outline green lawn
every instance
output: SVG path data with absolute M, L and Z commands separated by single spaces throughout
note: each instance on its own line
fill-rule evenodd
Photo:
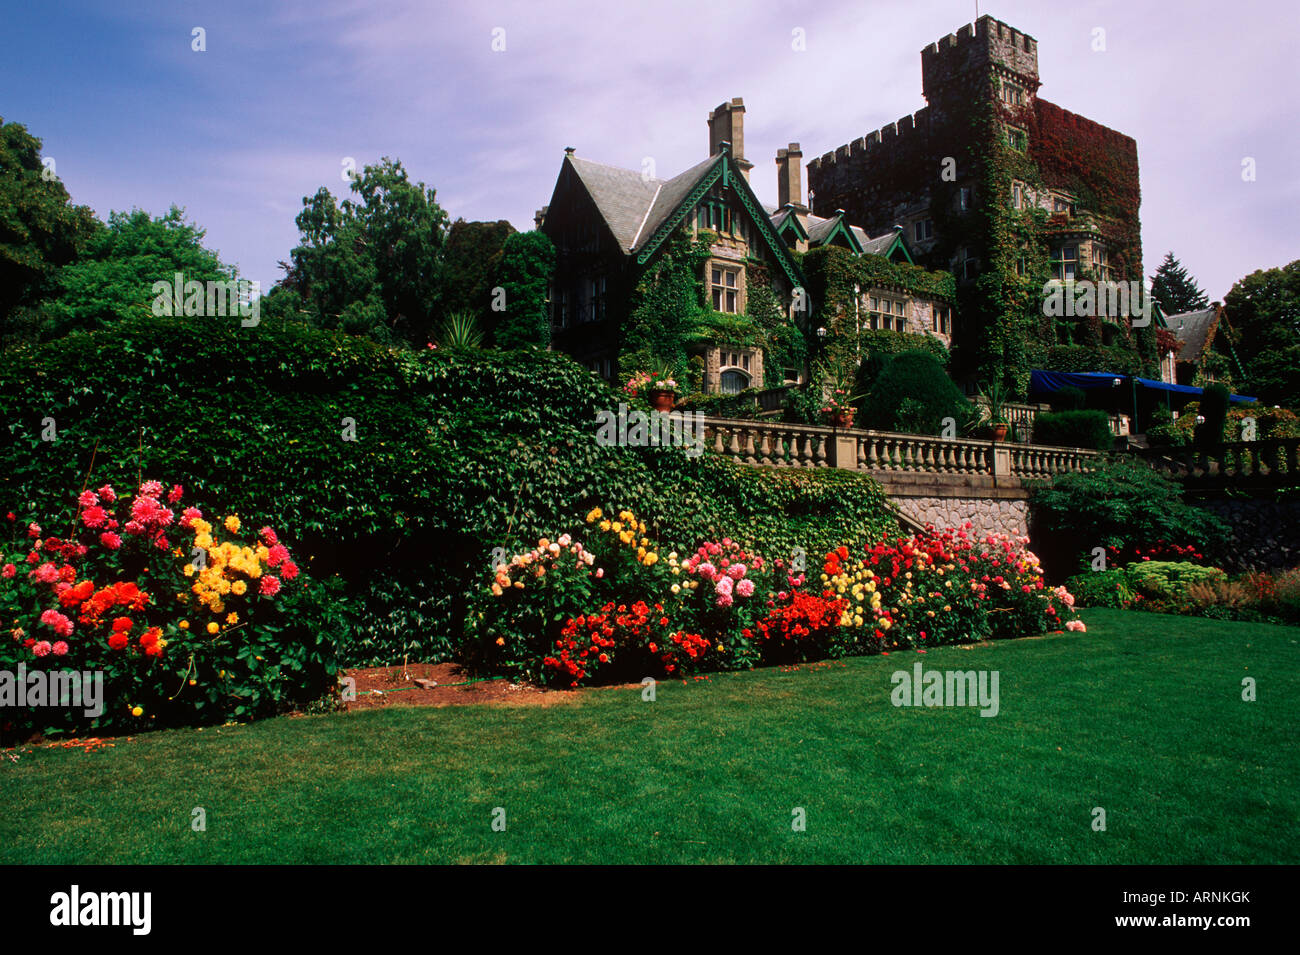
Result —
M 1294 743 L 1300 695 L 1300 629 L 1097 610 L 1085 613 L 1090 633 L 840 661 L 815 669 L 715 675 L 707 682 L 660 685 L 656 702 L 642 702 L 639 690 L 589 691 L 578 703 L 539 707 L 392 708 L 215 729 L 154 732 L 97 752 L 42 749 L 0 762 L 0 863 L 706 862 L 990 863 L 1300 863 L 1300 748 Z M 999 671 L 1000 714 L 987 719 L 971 708 L 896 708 L 890 704 L 890 674 L 919 660 L 928 668 Z M 1241 701 L 1244 676 L 1258 679 L 1258 702 Z M 207 832 L 190 831 L 191 809 L 206 808 Z M 792 808 L 806 809 L 807 831 L 791 831 Z M 494 806 L 506 808 L 506 831 L 490 828 Z M 1106 832 L 1091 829 L 1093 807 L 1106 809 Z

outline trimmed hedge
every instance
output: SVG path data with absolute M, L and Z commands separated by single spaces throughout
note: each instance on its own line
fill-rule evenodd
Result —
M 1110 432 L 1108 415 L 1102 410 L 1072 410 L 1039 413 L 1034 420 L 1034 440 L 1037 444 L 1105 451 L 1113 447 L 1113 437 Z
M 0 356 L 0 417 L 11 437 L 0 459 L 0 509 L 71 515 L 66 489 L 80 487 L 93 461 L 92 482 L 131 485 L 138 473 L 163 474 L 253 522 L 274 524 L 317 578 L 340 574 L 351 633 L 343 640 L 343 663 L 392 662 L 406 653 L 430 660 L 447 659 L 464 619 L 466 594 L 499 547 L 514 548 L 556 528 L 581 529 L 582 516 L 593 506 L 636 509 L 662 543 L 685 549 L 708 537 L 746 532 L 745 545 L 772 555 L 874 542 L 894 526 L 878 485 L 865 475 L 831 471 L 780 471 L 743 467 L 707 454 L 689 458 L 680 448 L 601 447 L 594 438 L 597 411 L 617 409 L 621 397 L 566 356 L 548 352 L 413 352 L 386 348 L 365 339 L 267 321 L 254 328 L 213 320 L 144 317 L 107 330 L 13 350 Z

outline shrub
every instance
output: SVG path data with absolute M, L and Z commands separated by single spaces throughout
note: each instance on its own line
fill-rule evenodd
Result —
M 974 418 L 975 409 L 951 380 L 938 361 L 925 351 L 902 352 L 890 359 L 861 402 L 861 425 L 870 429 L 931 434 L 940 434 L 945 418 L 953 417 L 959 428 Z
M 1103 607 L 1125 609 L 1131 605 L 1134 595 L 1125 572 L 1119 568 L 1111 570 L 1081 573 L 1069 578 L 1064 585 L 1074 596 L 1078 605 L 1085 607 Z
M 1130 583 L 1135 590 L 1149 599 L 1182 599 L 1188 586 L 1195 583 L 1222 582 L 1227 581 L 1227 575 L 1221 568 L 1204 566 L 1187 562 L 1148 561 L 1130 565 L 1127 570 Z
M 731 528 L 746 528 L 742 545 L 771 555 L 818 554 L 845 541 L 864 546 L 893 526 L 879 487 L 869 476 L 828 469 L 754 469 L 706 453 L 692 458 L 677 448 L 600 447 L 595 438 L 597 411 L 616 409 L 621 397 L 565 355 L 541 351 L 444 350 L 404 351 L 339 334 L 264 319 L 259 326 L 179 318 L 147 318 L 0 354 L 0 419 L 10 423 L 10 440 L 0 452 L 0 497 L 5 511 L 27 501 L 40 514 L 63 505 L 61 488 L 80 486 L 93 458 L 95 482 L 121 484 L 142 468 L 196 488 L 256 525 L 273 524 L 312 564 L 316 579 L 342 578 L 348 636 L 341 652 L 344 665 L 391 663 L 404 655 L 433 661 L 449 659 L 461 640 L 468 599 L 490 568 L 493 549 L 525 553 L 541 536 L 580 529 L 583 514 L 596 504 L 635 508 L 661 541 L 686 550 Z M 42 440 L 45 418 L 54 418 L 58 440 Z
M 196 506 L 182 506 L 182 488 L 146 480 L 133 496 L 119 496 L 110 484 L 80 493 L 65 536 L 49 535 L 39 523 L 9 517 L 13 535 L 0 556 L 0 615 L 8 623 L 10 639 L 0 641 L 0 669 L 97 671 L 103 674 L 103 713 L 93 714 L 65 706 L 25 707 L 8 719 L 3 735 L 24 737 L 35 730 L 117 730 L 250 719 L 316 700 L 332 687 L 339 619 L 325 591 L 311 583 L 270 526 L 241 539 L 242 523 L 233 513 L 213 525 Z
M 1084 410 L 1086 403 L 1086 394 L 1082 389 L 1071 386 L 1067 386 L 1060 389 L 1051 395 L 1050 403 L 1054 411 L 1071 411 Z
M 1183 540 L 1205 553 L 1212 553 L 1211 544 L 1227 539 L 1228 529 L 1216 516 L 1183 501 L 1181 485 L 1160 475 L 1142 461 L 1116 455 L 1101 462 L 1096 470 L 1058 475 L 1049 483 L 1038 483 L 1031 488 L 1031 512 L 1036 540 L 1056 540 L 1058 550 L 1050 556 L 1049 569 L 1063 577 L 1080 568 L 1095 547 L 1136 548 L 1157 540 Z
M 1056 412 L 1045 412 L 1037 415 L 1034 422 L 1034 442 L 1039 444 L 1104 451 L 1112 448 L 1113 440 L 1109 426 L 1109 417 L 1103 410 L 1072 410 Z

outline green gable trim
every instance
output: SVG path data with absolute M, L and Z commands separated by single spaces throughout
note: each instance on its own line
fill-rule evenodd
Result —
M 797 238 L 803 241 L 807 241 L 808 235 L 801 223 L 797 214 L 792 213 L 787 216 L 777 232 L 782 236 L 793 227 Z
M 863 254 L 863 248 L 852 231 L 846 225 L 843 217 L 839 217 L 831 231 L 820 244 L 824 246 L 831 246 L 835 237 L 841 235 L 845 237 L 849 250 L 858 255 Z
M 707 172 L 656 230 L 637 255 L 636 263 L 643 267 L 719 179 L 726 185 L 730 185 L 749 216 L 754 227 L 767 245 L 792 287 L 806 287 L 802 275 L 785 244 L 775 232 L 770 221 L 757 200 L 743 174 L 734 170 L 729 152 L 720 154 L 718 163 Z
M 636 259 L 638 265 L 644 266 L 672 233 L 680 226 L 687 216 L 703 198 L 717 181 L 723 178 L 725 167 L 725 156 L 706 172 L 680 203 L 664 220 L 643 246 Z
M 899 233 L 884 254 L 886 257 L 891 258 L 896 250 L 901 251 L 908 264 L 916 265 L 910 254 L 906 244 L 903 240 L 901 233 Z

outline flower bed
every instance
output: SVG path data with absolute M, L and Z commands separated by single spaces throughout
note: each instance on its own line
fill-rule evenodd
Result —
M 323 626 L 322 588 L 312 586 L 271 526 L 241 537 L 242 522 L 228 514 L 214 527 L 197 507 L 182 505 L 183 488 L 145 480 L 134 495 L 120 496 L 110 484 L 80 493 L 67 535 L 56 537 L 37 523 L 6 514 L 12 537 L 0 555 L 0 611 L 9 639 L 0 640 L 0 672 L 71 671 L 101 675 L 102 713 L 88 715 L 85 708 L 27 695 L 25 707 L 7 700 L 2 731 L 9 738 L 40 730 L 139 729 L 153 726 L 252 718 L 319 697 L 328 689 L 334 672 L 332 627 Z
M 1257 571 L 1232 576 L 1220 568 L 1183 561 L 1157 561 L 1144 557 L 1122 568 L 1079 574 L 1067 580 L 1066 586 L 1077 594 L 1081 605 L 1092 607 L 1109 607 L 1251 622 L 1268 622 L 1293 625 L 1300 624 L 1300 568 L 1267 573 Z
M 856 555 L 843 546 L 826 555 L 817 584 L 783 559 L 768 560 L 729 538 L 705 542 L 684 560 L 674 551 L 661 558 L 643 523 L 629 510 L 607 518 L 598 507 L 587 515 L 590 551 L 567 534 L 514 557 L 473 599 L 463 659 L 482 668 L 566 686 L 597 681 L 637 679 L 914 648 L 1082 628 L 1068 589 L 1048 587 L 1026 537 L 972 537 L 969 525 L 881 543 Z

